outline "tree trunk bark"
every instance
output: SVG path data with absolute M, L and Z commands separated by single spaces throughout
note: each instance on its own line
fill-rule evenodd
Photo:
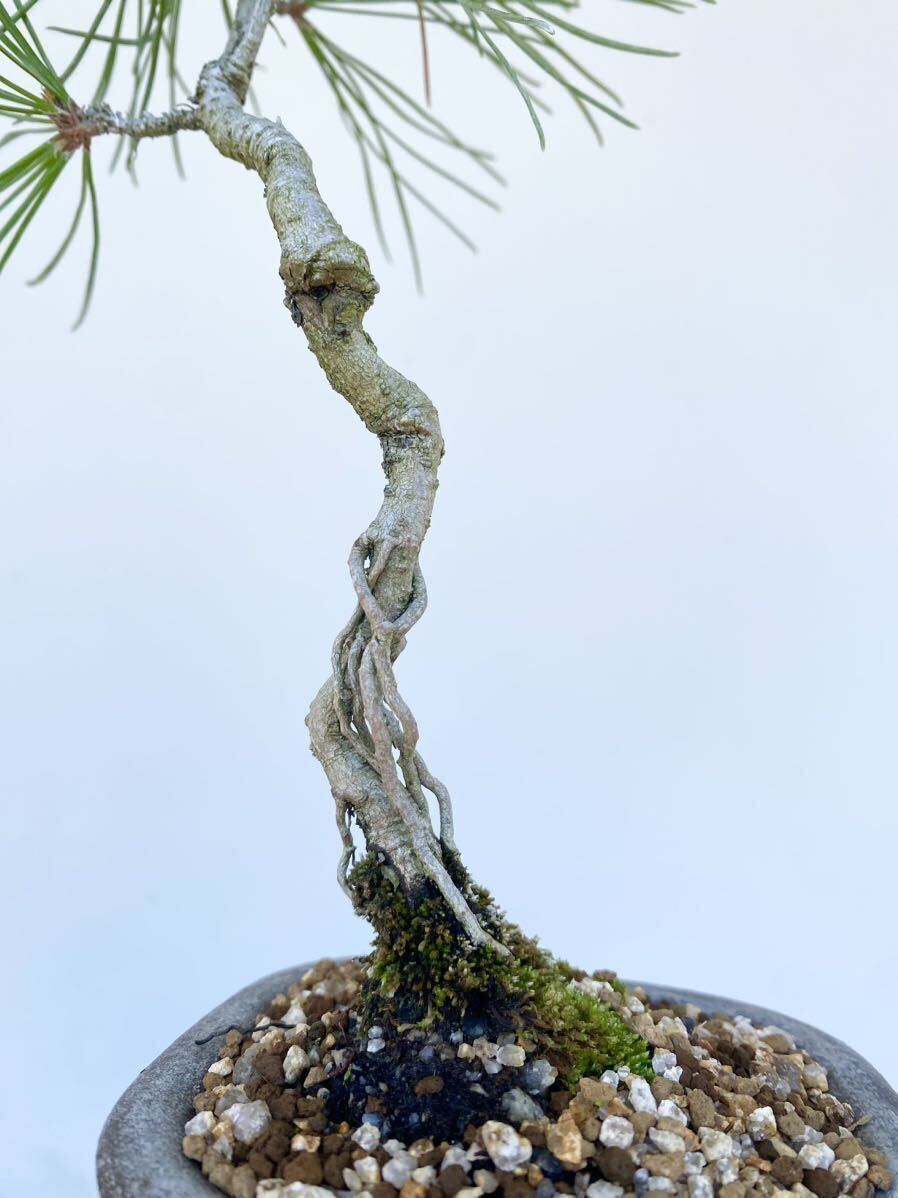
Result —
M 506 955 L 508 950 L 485 931 L 445 866 L 444 853 L 454 853 L 450 798 L 445 788 L 430 772 L 417 749 L 417 725 L 396 684 L 392 666 L 427 601 L 418 555 L 431 518 L 443 442 L 435 406 L 415 384 L 382 360 L 362 324 L 377 291 L 365 252 L 347 237 L 320 196 L 307 152 L 281 123 L 245 113 L 243 106 L 256 56 L 272 10 L 272 0 L 241 0 L 224 55 L 204 68 L 197 91 L 200 124 L 219 151 L 259 174 L 264 185 L 267 207 L 281 247 L 280 273 L 286 289 L 285 302 L 334 389 L 344 396 L 381 445 L 386 483 L 381 509 L 351 549 L 349 564 L 358 607 L 334 644 L 331 675 L 314 698 L 307 720 L 313 750 L 330 782 L 343 844 L 339 874 L 345 890 L 354 848 L 349 823 L 354 817 L 363 831 L 369 853 L 382 856 L 385 868 L 391 868 L 411 900 L 430 881 L 438 890 L 470 939 Z M 425 791 L 434 794 L 440 811 L 439 836 L 432 828 Z

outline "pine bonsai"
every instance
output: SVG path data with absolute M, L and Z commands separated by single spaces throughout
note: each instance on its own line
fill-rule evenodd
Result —
M 97 138 L 115 138 L 130 170 L 140 142 L 194 132 L 259 176 L 279 247 L 285 304 L 329 381 L 380 441 L 387 483 L 380 509 L 350 549 L 349 568 L 357 606 L 333 645 L 330 673 L 307 715 L 312 748 L 330 782 L 342 844 L 339 883 L 374 927 L 374 950 L 366 962 L 320 962 L 270 1000 L 253 1026 L 217 1029 L 193 1047 L 219 1040 L 218 1060 L 209 1061 L 180 1147 L 211 1183 L 234 1198 L 328 1198 L 334 1191 L 363 1198 L 474 1198 L 501 1191 L 503 1198 L 646 1198 L 653 1190 L 683 1198 L 772 1198 L 776 1191 L 867 1198 L 893 1184 L 884 1153 L 854 1136 L 865 1114 L 830 1092 L 826 1069 L 781 1028 L 702 1012 L 693 996 L 630 992 L 609 972 L 589 975 L 551 957 L 508 921 L 467 873 L 455 843 L 450 796 L 420 754 L 417 723 L 397 684 L 394 665 L 427 602 L 418 555 L 430 521 L 443 445 L 437 413 L 425 393 L 382 359 L 362 324 L 377 291 L 366 253 L 344 233 L 319 191 L 307 152 L 286 126 L 246 107 L 263 40 L 280 22 L 293 26 L 329 85 L 360 157 L 379 231 L 375 168 L 384 171 L 395 195 L 418 270 L 407 202 L 417 200 L 464 236 L 407 177 L 401 159 L 408 158 L 488 200 L 428 153 L 429 142 L 495 176 L 489 156 L 463 143 L 429 108 L 428 31 L 436 28 L 503 73 L 520 94 L 542 143 L 538 82 L 556 83 L 600 137 L 598 115 L 628 124 L 616 96 L 570 50 L 578 40 L 614 50 L 656 53 L 595 35 L 574 21 L 575 0 L 239 0 L 235 12 L 222 0 L 227 44 L 188 86 L 177 69 L 181 0 L 100 0 L 87 30 L 54 29 L 56 44 L 75 44 L 70 59 L 55 64 L 34 24 L 46 0 L 0 0 L 0 102 L 15 160 L 0 173 L 0 269 L 5 265 L 74 159 L 81 178 L 70 226 L 38 280 L 52 274 L 88 217 L 93 247 L 80 322 L 87 312 L 97 272 L 99 216 L 91 150 Z M 185 1177 L 171 1130 L 198 1078 L 172 1078 L 155 1063 L 116 1108 L 135 1137 L 164 1126 L 164 1144 L 116 1144 L 115 1114 L 100 1144 L 100 1184 L 105 1197 L 206 1191 L 197 1172 Z M 375 65 L 345 50 L 320 24 L 325 14 L 412 20 L 420 25 L 424 68 L 423 99 L 407 94 Z M 130 67 L 129 98 L 122 113 L 108 104 L 125 59 Z M 138 1107 L 157 1104 L 162 1092 L 170 1104 L 154 1124 Z M 686 0 L 630 0 L 676 13 Z M 169 92 L 167 112 L 151 110 L 163 85 Z M 22 137 L 41 141 L 17 157 Z M 356 863 L 355 825 L 365 843 Z
M 570 0 L 367 0 L 355 6 L 342 0 L 240 0 L 233 14 L 223 0 L 225 49 L 206 64 L 195 83 L 182 84 L 177 65 L 180 0 L 100 0 L 87 30 L 53 28 L 55 43 L 75 45 L 67 62 L 53 62 L 35 25 L 42 0 L 0 2 L 0 51 L 10 66 L 0 80 L 0 111 L 11 125 L 5 143 L 18 151 L 23 139 L 41 139 L 0 173 L 5 222 L 0 229 L 2 269 L 73 161 L 78 163 L 80 186 L 70 226 L 39 279 L 55 270 L 88 215 L 93 248 L 80 322 L 87 313 L 97 272 L 99 215 L 91 149 L 97 138 L 118 138 L 117 153 L 133 171 L 139 143 L 192 132 L 207 137 L 222 154 L 258 174 L 279 246 L 284 302 L 334 390 L 344 397 L 381 445 L 386 483 L 382 506 L 351 548 L 348 567 L 357 605 L 333 645 L 330 674 L 313 701 L 307 719 L 312 749 L 330 782 L 342 844 L 338 881 L 373 926 L 376 939 L 365 985 L 364 1025 L 423 1026 L 475 1016 L 524 1029 L 571 1082 L 619 1064 L 651 1077 L 649 1048 L 633 1022 L 598 997 L 616 994 L 610 978 L 599 977 L 593 992 L 569 984 L 583 975 L 550 957 L 500 915 L 489 895 L 469 879 L 456 846 L 450 793 L 421 755 L 416 717 L 397 686 L 394 665 L 428 600 L 418 556 L 432 515 L 443 444 L 437 412 L 424 392 L 381 357 L 362 323 L 378 291 L 365 251 L 346 235 L 319 191 L 310 160 L 298 137 L 279 120 L 256 114 L 246 105 L 263 41 L 279 23 L 292 28 L 327 80 L 361 160 L 377 228 L 381 230 L 374 172 L 379 167 L 393 188 L 418 271 L 408 204 L 414 199 L 456 228 L 405 175 L 402 157 L 436 171 L 481 198 L 490 200 L 431 157 L 428 144 L 461 156 L 488 178 L 497 176 L 489 156 L 460 140 L 429 106 L 428 29 L 456 38 L 517 88 L 541 145 L 544 141 L 538 85 L 543 79 L 558 86 L 601 140 L 600 118 L 631 124 L 614 93 L 571 50 L 577 44 L 641 54 L 664 53 L 607 39 L 578 24 Z M 318 21 L 325 14 L 410 20 L 420 23 L 425 76 L 422 99 L 407 94 L 376 66 L 343 49 Z M 667 13 L 689 8 L 685 0 L 637 0 Z M 128 92 L 121 112 L 108 104 L 125 77 Z M 168 111 L 150 111 L 163 86 L 168 90 Z M 356 864 L 355 824 L 364 838 L 365 858 Z M 438 827 L 431 821 L 428 794 L 438 809 Z

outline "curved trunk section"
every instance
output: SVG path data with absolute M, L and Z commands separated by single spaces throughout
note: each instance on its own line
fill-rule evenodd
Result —
M 369 851 L 382 854 L 410 897 L 428 880 L 435 885 L 471 940 L 505 954 L 508 950 L 485 931 L 446 869 L 442 852 L 454 850 L 449 794 L 417 752 L 418 727 L 396 684 L 393 666 L 409 631 L 426 607 L 426 590 L 417 559 L 432 513 L 443 443 L 436 410 L 424 392 L 382 360 L 362 324 L 377 289 L 364 251 L 347 237 L 320 196 L 307 152 L 282 124 L 245 113 L 243 107 L 252 67 L 271 12 L 271 0 L 241 0 L 225 54 L 203 70 L 198 91 L 200 124 L 220 152 L 259 174 L 281 250 L 280 272 L 286 288 L 285 301 L 333 388 L 345 397 L 381 445 L 387 483 L 379 512 L 351 549 L 349 564 L 357 599 L 356 609 L 334 644 L 331 675 L 314 699 L 307 720 L 313 750 L 331 783 L 343 845 L 339 873 L 345 890 L 353 851 L 350 822 L 354 817 L 363 831 Z M 425 791 L 434 794 L 441 812 L 439 837 L 432 828 Z

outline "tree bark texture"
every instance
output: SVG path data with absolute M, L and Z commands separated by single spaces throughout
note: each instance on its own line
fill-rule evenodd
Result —
M 386 484 L 381 508 L 351 548 L 349 568 L 358 604 L 333 646 L 331 674 L 316 696 L 306 719 L 313 751 L 330 781 L 343 848 L 338 875 L 345 890 L 353 852 L 351 820 L 358 821 L 369 851 L 381 855 L 411 899 L 428 881 L 436 887 L 473 943 L 508 952 L 485 931 L 447 869 L 444 855 L 455 852 L 449 794 L 418 753 L 418 726 L 396 683 L 393 665 L 426 605 L 426 591 L 418 556 L 431 519 L 443 442 L 436 408 L 419 387 L 381 359 L 362 322 L 378 290 L 364 250 L 347 237 L 319 193 L 309 156 L 298 140 L 279 122 L 245 112 L 244 103 L 255 60 L 274 7 L 273 0 L 241 0 L 224 54 L 203 69 L 197 93 L 198 123 L 219 151 L 259 175 L 280 249 L 280 274 L 286 289 L 286 303 L 332 387 L 347 400 L 381 445 Z M 426 794 L 434 795 L 439 811 L 439 831 L 433 829 Z

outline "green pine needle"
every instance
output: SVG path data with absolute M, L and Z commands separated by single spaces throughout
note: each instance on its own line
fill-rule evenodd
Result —
M 317 25 L 318 14 L 413 21 L 422 27 L 425 80 L 429 78 L 428 28 L 456 38 L 510 82 L 522 100 L 541 146 L 547 143 L 542 116 L 551 111 L 543 93 L 556 89 L 571 102 L 601 145 L 604 119 L 634 128 L 617 94 L 573 51 L 578 48 L 667 57 L 673 52 L 607 38 L 578 21 L 579 0 L 310 0 L 296 23 L 335 100 L 357 150 L 378 237 L 389 254 L 377 179 L 384 176 L 392 192 L 419 286 L 421 270 L 412 217 L 413 204 L 422 206 L 471 249 L 475 248 L 450 209 L 437 203 L 408 173 L 420 170 L 470 199 L 497 209 L 496 199 L 456 170 L 450 159 L 463 160 L 497 186 L 505 185 L 488 152 L 468 144 L 430 110 L 429 97 L 416 98 L 368 61 L 349 52 Z M 82 28 L 50 25 L 49 29 L 77 43 L 63 66 L 53 65 L 33 22 L 41 0 L 0 0 L 0 114 L 11 126 L 0 135 L 0 149 L 24 137 L 43 136 L 42 142 L 0 170 L 0 271 L 6 265 L 74 155 L 73 142 L 59 137 L 63 123 L 77 121 L 79 110 L 69 93 L 70 81 L 96 63 L 91 104 L 103 104 L 117 80 L 125 82 L 124 110 L 130 120 L 141 117 L 164 94 L 170 109 L 192 90 L 180 76 L 177 59 L 183 0 L 94 0 L 93 18 Z M 100 240 L 97 196 L 89 146 L 82 147 L 80 185 L 65 232 L 55 252 L 31 283 L 49 278 L 88 224 L 91 247 L 85 289 L 76 327 L 84 320 L 95 286 Z M 128 171 L 134 176 L 138 141 L 121 137 L 112 159 L 113 168 L 123 155 Z M 678 15 L 695 6 L 691 0 L 624 0 Z M 234 0 L 219 0 L 225 25 L 233 27 Z M 177 169 L 183 173 L 177 136 L 170 139 Z
M 570 45 L 593 46 L 600 50 L 658 57 L 675 57 L 675 52 L 622 41 L 599 34 L 576 21 L 578 0 L 312 0 L 297 25 L 326 79 L 360 155 L 366 187 L 378 235 L 387 251 L 373 163 L 381 165 L 392 188 L 418 279 L 419 267 L 407 201 L 410 196 L 425 204 L 468 245 L 470 239 L 412 184 L 396 159 L 401 154 L 479 201 L 496 208 L 495 201 L 423 152 L 397 131 L 396 119 L 417 137 L 424 137 L 458 153 L 502 184 L 489 155 L 466 144 L 428 109 L 371 64 L 358 58 L 322 32 L 315 14 L 366 16 L 421 23 L 426 27 L 439 28 L 456 37 L 502 73 L 520 95 L 543 149 L 547 139 L 541 114 L 550 110 L 539 92 L 543 83 L 556 85 L 584 119 L 599 144 L 603 144 L 602 117 L 629 128 L 638 127 L 624 112 L 620 96 L 573 53 Z M 678 14 L 693 6 L 686 0 L 627 0 Z

